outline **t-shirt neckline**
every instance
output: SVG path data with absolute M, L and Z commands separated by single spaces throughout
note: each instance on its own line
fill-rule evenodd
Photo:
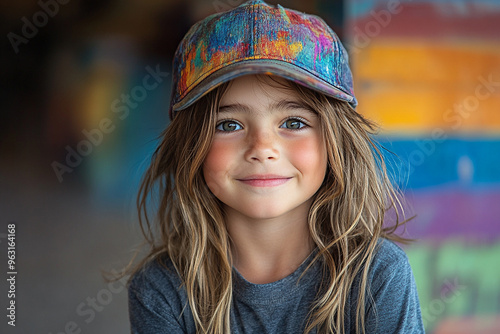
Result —
M 317 253 L 319 248 L 316 247 L 300 265 L 296 270 L 287 276 L 274 282 L 259 284 L 250 282 L 243 277 L 233 265 L 233 291 L 236 297 L 250 303 L 259 304 L 272 304 L 286 301 L 290 295 L 294 293 L 298 288 L 303 289 L 318 281 L 313 278 L 320 273 L 320 266 L 318 260 L 301 279 L 298 285 L 296 284 L 298 279 L 312 261 Z

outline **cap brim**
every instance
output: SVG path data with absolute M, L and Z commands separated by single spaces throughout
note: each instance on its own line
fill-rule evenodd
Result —
M 260 59 L 251 59 L 237 62 L 226 66 L 214 72 L 207 76 L 193 88 L 177 103 L 172 106 L 173 111 L 183 110 L 191 105 L 208 92 L 220 85 L 241 76 L 252 74 L 270 74 L 277 75 L 289 80 L 296 82 L 314 90 L 319 91 L 329 96 L 348 102 L 354 107 L 357 103 L 354 97 L 338 88 L 318 78 L 316 74 L 307 71 L 294 65 L 280 60 Z

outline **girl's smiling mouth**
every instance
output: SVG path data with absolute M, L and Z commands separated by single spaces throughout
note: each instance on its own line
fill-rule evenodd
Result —
M 260 174 L 258 175 L 251 175 L 247 177 L 243 178 L 237 180 L 245 184 L 256 187 L 272 187 L 281 185 L 285 183 L 293 177 L 287 177 L 279 175 L 271 174 Z

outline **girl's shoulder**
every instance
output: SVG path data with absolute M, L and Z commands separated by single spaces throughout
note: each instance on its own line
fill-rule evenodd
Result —
M 170 258 L 166 255 L 160 255 L 147 262 L 130 277 L 129 284 L 129 289 L 135 290 L 139 292 L 146 292 L 152 290 L 159 290 L 165 292 L 169 290 L 176 290 L 181 286 L 182 282 Z
M 378 291 L 384 286 L 391 284 L 395 289 L 398 284 L 402 287 L 408 287 L 408 281 L 413 280 L 413 275 L 407 255 L 402 248 L 392 241 L 381 237 L 377 242 L 372 259 L 369 266 L 367 276 L 367 288 L 372 292 Z M 354 279 L 351 292 L 352 299 L 356 300 L 362 285 L 363 270 L 367 268 L 362 267 Z
M 399 264 L 404 265 L 409 264 L 407 255 L 403 249 L 394 242 L 388 239 L 384 238 L 380 238 L 377 243 L 376 252 L 372 261 L 372 266 L 391 266 Z
M 367 291 L 369 297 L 365 300 L 367 309 L 365 322 L 368 333 L 424 333 L 420 309 L 420 305 L 414 276 L 407 256 L 403 249 L 390 240 L 381 238 L 378 242 L 368 273 L 367 282 Z M 350 298 L 352 305 L 350 323 L 355 323 L 354 311 L 361 287 L 361 273 L 356 278 Z
M 133 274 L 129 281 L 129 296 L 133 296 L 144 305 L 152 305 L 165 304 L 163 306 L 169 309 L 179 309 L 187 300 L 187 296 L 180 277 L 177 272 L 171 260 L 167 256 L 163 255 L 149 261 Z
M 185 305 L 188 305 L 187 293 L 176 270 L 168 256 L 160 256 L 148 262 L 139 270 L 134 273 L 129 281 L 128 291 L 129 303 L 129 310 L 132 332 L 135 333 L 143 332 L 145 326 L 149 328 L 151 333 L 176 333 L 195 332 L 194 322 L 191 312 L 184 312 Z
M 371 263 L 369 271 L 369 280 L 372 289 L 376 290 L 390 281 L 397 286 L 396 282 L 400 281 L 403 286 L 413 280 L 413 274 L 409 260 L 406 253 L 402 248 L 392 241 L 384 238 L 380 238 L 376 247 L 374 256 Z

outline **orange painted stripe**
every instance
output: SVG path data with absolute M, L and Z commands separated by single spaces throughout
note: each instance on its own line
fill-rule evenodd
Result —
M 500 133 L 500 47 L 489 44 L 438 43 L 408 42 L 397 40 L 379 40 L 354 56 L 352 63 L 356 93 L 359 103 L 358 111 L 380 123 L 388 132 L 407 133 L 416 133 L 429 132 L 436 128 L 440 128 L 448 132 Z M 485 86 L 486 81 L 494 82 Z

